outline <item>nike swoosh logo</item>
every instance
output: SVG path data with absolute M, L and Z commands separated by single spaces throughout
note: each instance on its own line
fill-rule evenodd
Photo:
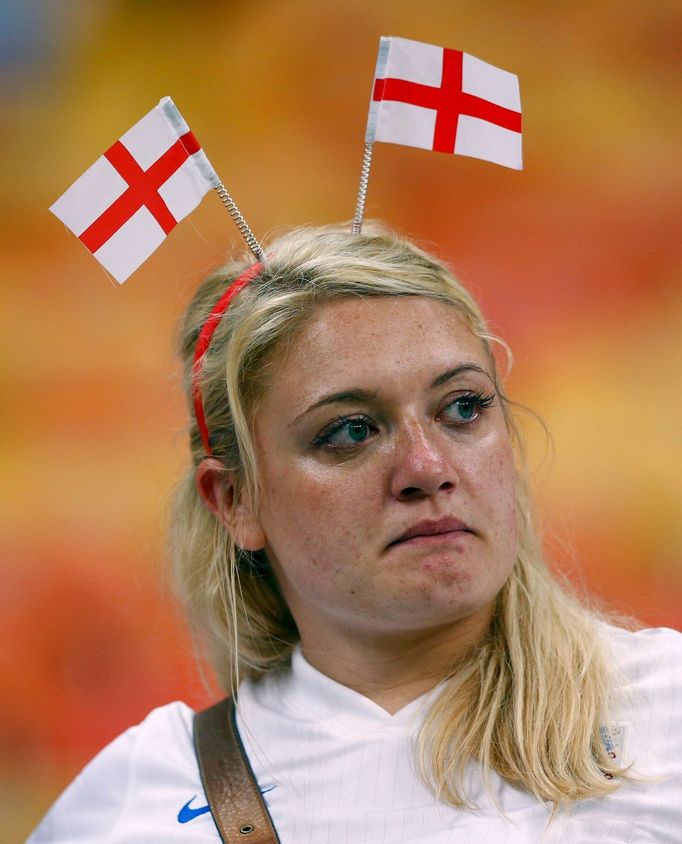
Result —
M 198 796 L 194 795 L 181 809 L 177 817 L 178 822 L 183 824 L 188 822 L 203 814 L 210 812 L 210 806 L 207 805 L 203 807 L 195 808 L 190 808 L 190 805 L 194 799 Z
M 264 789 L 260 789 L 261 794 L 265 794 L 273 790 L 278 786 L 276 784 Z

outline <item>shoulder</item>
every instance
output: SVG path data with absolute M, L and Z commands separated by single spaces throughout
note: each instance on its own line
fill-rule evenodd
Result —
M 615 674 L 616 695 L 611 701 L 610 707 L 614 722 L 622 732 L 624 745 L 630 750 L 624 754 L 642 771 L 674 777 L 677 783 L 682 775 L 679 764 L 682 757 L 682 634 L 669 628 L 654 628 L 631 631 L 599 622 L 598 627 L 607 647 L 607 655 Z
M 669 686 L 682 685 L 682 633 L 669 628 L 646 628 L 634 631 L 599 622 L 597 627 L 616 668 L 630 680 L 640 686 L 657 685 Z
M 98 841 L 147 840 L 141 833 L 136 837 L 137 826 L 149 823 L 153 817 L 157 831 L 167 825 L 170 832 L 178 824 L 178 813 L 186 802 L 194 797 L 205 805 L 193 744 L 192 732 L 193 712 L 185 703 L 175 702 L 154 710 L 139 724 L 127 730 L 108 745 L 91 761 L 61 795 L 26 844 Z

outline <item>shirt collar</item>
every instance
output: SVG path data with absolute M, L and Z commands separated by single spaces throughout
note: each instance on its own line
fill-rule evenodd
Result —
M 266 693 L 267 698 L 273 695 L 292 717 L 299 719 L 322 721 L 333 719 L 338 728 L 341 722 L 357 731 L 363 729 L 401 728 L 406 729 L 420 726 L 429 703 L 435 698 L 440 690 L 440 685 L 420 696 L 392 715 L 371 699 L 332 679 L 315 668 L 305 659 L 299 645 L 293 651 L 290 671 L 265 678 L 264 683 L 269 686 Z

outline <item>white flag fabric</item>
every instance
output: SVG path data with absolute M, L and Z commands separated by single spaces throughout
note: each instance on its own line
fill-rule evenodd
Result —
M 373 91 L 367 126 L 366 143 L 380 141 L 469 156 L 486 160 L 515 169 L 522 169 L 521 110 L 518 76 L 462 52 L 397 37 L 381 37 Z
M 219 183 L 219 179 L 196 139 L 169 96 L 165 97 L 115 143 L 49 208 L 84 244 L 119 283 L 124 282 L 157 248 L 176 224 L 194 209 L 208 191 Z

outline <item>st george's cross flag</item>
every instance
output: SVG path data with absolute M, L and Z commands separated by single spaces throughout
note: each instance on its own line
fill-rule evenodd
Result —
M 365 141 L 369 144 L 380 141 L 475 157 L 516 169 L 522 169 L 521 112 L 519 85 L 517 76 L 463 52 L 396 37 L 381 37 Z
M 123 282 L 152 254 L 178 222 L 194 210 L 208 191 L 219 183 L 218 177 L 194 136 L 170 97 L 166 97 L 117 141 L 49 208 L 83 243 L 119 283 Z

